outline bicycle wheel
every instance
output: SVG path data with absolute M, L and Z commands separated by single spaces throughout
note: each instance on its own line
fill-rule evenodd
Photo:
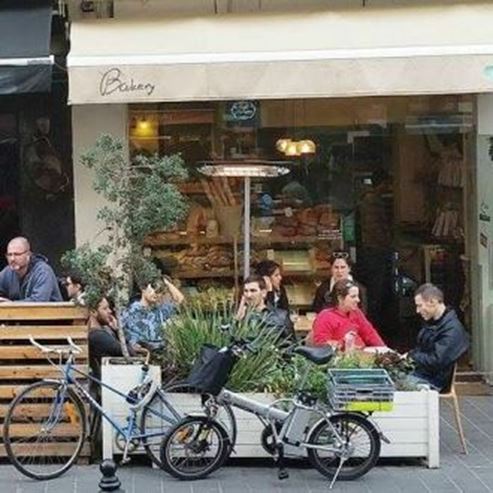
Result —
M 194 480 L 204 478 L 221 466 L 228 457 L 230 446 L 228 434 L 221 424 L 213 420 L 201 416 L 186 418 L 171 429 L 164 439 L 161 447 L 160 456 L 163 469 L 176 478 L 183 480 Z
M 161 468 L 160 449 L 162 440 L 170 428 L 190 413 L 203 411 L 202 395 L 186 382 L 177 382 L 165 386 L 157 392 L 142 411 L 140 427 L 143 436 L 142 441 L 147 454 L 153 463 Z M 225 404 L 218 407 L 217 412 L 214 418 L 224 427 L 228 434 L 230 441 L 229 455 L 236 441 L 237 427 L 234 412 L 229 405 Z
M 329 418 L 332 425 L 342 439 L 349 455 L 342 467 L 338 477 L 343 480 L 354 480 L 368 472 L 376 463 L 379 457 L 381 445 L 379 434 L 375 428 L 365 417 L 354 414 L 337 414 Z M 310 448 L 308 452 L 308 457 L 312 465 L 322 474 L 332 479 L 339 465 L 341 453 L 332 451 L 319 450 Z M 308 442 L 313 445 L 334 446 L 335 437 L 332 427 L 324 420 L 317 423 L 309 433 Z
M 5 447 L 9 458 L 14 466 L 23 474 L 33 479 L 44 480 L 55 478 L 67 471 L 75 462 L 81 451 L 86 433 L 86 423 L 84 407 L 78 395 L 58 382 L 49 382 L 41 381 L 27 387 L 13 400 L 6 414 L 3 433 Z

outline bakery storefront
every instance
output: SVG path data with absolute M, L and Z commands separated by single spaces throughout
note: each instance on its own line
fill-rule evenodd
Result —
M 476 95 L 493 91 L 488 67 L 493 64 L 493 45 L 455 46 L 452 39 L 445 39 L 452 28 L 475 22 L 485 13 L 472 8 L 469 17 L 455 9 L 440 17 L 435 9 L 399 9 L 385 11 L 387 22 L 380 30 L 371 29 L 382 11 L 335 13 L 193 17 L 158 20 L 82 22 L 72 24 L 72 50 L 69 56 L 70 100 L 73 105 L 74 159 L 102 133 L 111 133 L 125 140 L 130 156 L 140 153 L 181 154 L 191 177 L 182 187 L 191 204 L 188 218 L 174 231 L 156 232 L 147 244 L 191 293 L 212 286 L 225 290 L 237 286 L 244 272 L 266 257 L 281 263 L 292 310 L 300 328 L 311 325 L 311 307 L 317 285 L 329 276 L 329 257 L 332 251 L 346 251 L 355 262 L 354 275 L 368 290 L 370 315 L 390 344 L 404 348 L 414 345 L 416 330 L 412 293 L 418 284 L 431 281 L 444 289 L 448 302 L 456 308 L 473 332 L 474 349 L 471 355 L 476 368 L 488 371 L 489 364 L 481 349 L 487 338 L 483 324 L 488 298 L 484 291 L 489 244 L 489 203 L 480 204 L 479 165 L 488 149 L 480 149 L 477 122 L 488 97 Z M 94 206 L 98 203 L 85 170 L 74 167 L 77 243 L 94 239 Z M 248 179 L 227 172 L 228 165 L 249 168 Z M 397 46 L 395 32 L 407 33 L 405 43 Z M 488 33 L 475 28 L 476 44 Z M 477 217 L 482 206 L 486 232 Z M 103 37 L 115 41 L 102 51 Z M 412 14 L 416 30 L 406 31 Z M 264 174 L 268 165 L 282 171 Z M 224 170 L 211 177 L 210 168 Z

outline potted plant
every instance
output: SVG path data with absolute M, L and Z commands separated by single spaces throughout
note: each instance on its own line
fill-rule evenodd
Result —
M 157 230 L 166 230 L 175 226 L 186 214 L 187 204 L 178 187 L 178 183 L 186 178 L 187 174 L 182 158 L 178 155 L 160 157 L 156 155 L 139 155 L 130 160 L 122 142 L 108 135 L 102 135 L 92 148 L 82 155 L 81 161 L 84 166 L 93 172 L 94 180 L 93 185 L 95 190 L 105 198 L 107 204 L 100 209 L 97 216 L 104 228 L 97 234 L 105 233 L 107 240 L 104 246 L 95 246 L 87 244 L 66 253 L 62 260 L 64 266 L 79 273 L 87 285 L 85 302 L 89 307 L 93 307 L 103 294 L 113 296 L 117 315 L 126 304 L 135 278 L 147 283 L 156 280 L 160 273 L 150 258 L 143 255 L 143 242 L 146 236 Z M 124 340 L 122 332 L 119 328 L 120 341 Z M 124 353 L 127 346 L 123 343 Z

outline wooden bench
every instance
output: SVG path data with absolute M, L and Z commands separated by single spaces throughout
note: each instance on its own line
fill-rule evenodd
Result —
M 44 378 L 55 378 L 59 376 L 57 369 L 50 365 L 45 356 L 29 342 L 30 335 L 39 342 L 49 345 L 66 345 L 68 335 L 83 349 L 83 353 L 76 359 L 77 367 L 86 372 L 88 368 L 87 311 L 70 303 L 20 303 L 5 302 L 0 304 L 0 438 L 0 457 L 6 457 L 6 452 L 3 443 L 3 422 L 10 402 L 25 386 Z M 81 458 L 83 462 L 88 461 L 90 454 L 90 447 L 88 443 L 83 447 Z M 35 415 L 39 410 L 31 410 Z

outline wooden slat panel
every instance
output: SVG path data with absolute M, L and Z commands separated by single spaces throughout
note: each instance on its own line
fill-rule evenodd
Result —
M 67 337 L 71 337 L 82 349 L 83 353 L 77 356 L 77 370 L 87 372 L 88 346 L 87 311 L 70 303 L 2 303 L 0 307 L 0 384 L 0 398 L 3 402 L 0 406 L 0 438 L 3 432 L 3 420 L 9 407 L 9 402 L 33 381 L 45 378 L 60 378 L 61 374 L 60 370 L 50 365 L 45 355 L 27 341 L 31 336 L 40 341 L 47 341 L 46 346 L 67 347 Z M 49 402 L 28 401 L 17 409 L 15 424 L 10 427 L 11 435 L 18 437 L 30 437 L 39 434 L 42 423 L 53 409 L 49 399 L 41 399 Z M 37 444 L 22 444 L 28 457 L 35 446 L 39 451 L 39 455 L 54 457 L 73 453 L 75 443 L 67 443 L 66 440 L 76 439 L 77 426 L 70 423 L 70 416 L 65 416 L 65 420 L 55 429 L 56 439 L 62 441 L 44 445 L 39 448 Z M 51 389 L 41 388 L 36 393 L 40 398 L 54 395 Z M 86 462 L 90 455 L 90 446 L 86 441 L 81 456 Z M 5 446 L 0 445 L 0 457 L 6 457 Z M 23 383 L 18 385 L 12 384 L 13 380 Z M 58 359 L 57 355 L 52 354 L 53 359 Z
M 28 419 L 45 418 L 49 416 L 50 412 L 52 412 L 53 406 L 51 403 L 28 403 L 17 405 L 15 409 L 15 417 L 20 420 L 21 419 Z M 9 407 L 8 405 L 0 405 L 0 417 L 3 418 L 6 416 L 7 411 Z
M 9 437 L 31 437 L 34 435 L 39 434 L 41 424 L 12 424 L 9 429 Z M 51 432 L 52 436 L 67 437 L 71 437 L 78 438 L 80 431 L 80 426 L 75 426 L 68 423 L 63 423 L 56 426 Z M 3 425 L 0 425 L 0 436 L 3 436 Z
M 47 378 L 53 378 L 60 377 L 60 371 L 51 366 L 42 366 L 28 365 L 24 366 L 14 365 L 12 366 L 0 366 L 0 379 L 34 379 L 32 380 Z M 87 373 L 88 369 L 86 365 L 77 365 L 74 367 Z
M 13 399 L 17 395 L 25 388 L 32 384 L 28 383 L 29 384 L 13 385 L 0 385 L 0 399 L 6 400 L 7 399 Z M 43 387 L 43 388 L 38 389 L 36 393 L 33 392 L 32 395 L 38 395 L 41 397 L 46 397 L 54 394 L 54 391 Z
M 44 326 L 34 325 L 14 325 L 12 326 L 0 325 L 0 340 L 16 340 L 27 339 L 31 336 L 36 339 L 66 339 L 67 335 L 75 339 L 86 339 L 88 330 L 86 325 L 82 324 L 78 324 L 76 325 L 48 325 Z
M 27 346 L 0 346 L 0 360 L 37 359 L 46 359 L 46 354 L 41 352 L 37 347 L 31 345 Z M 84 345 L 80 345 L 83 353 L 76 355 L 76 359 L 86 359 L 88 355 L 88 348 Z M 51 345 L 54 347 L 63 348 L 68 346 L 56 345 Z
M 14 385 L 0 385 L 0 399 L 12 399 L 26 386 L 24 385 L 16 386 Z
M 59 456 L 64 456 L 71 455 L 74 450 L 74 443 L 55 443 L 53 444 L 48 444 L 43 447 L 43 449 L 39 448 L 37 452 L 37 456 L 50 456 L 54 457 Z M 16 447 L 17 455 L 21 455 L 21 453 L 26 453 L 29 457 L 32 453 L 32 445 L 26 444 L 21 445 L 19 443 Z M 82 449 L 81 456 L 89 456 L 90 452 L 90 448 L 87 442 Z M 5 457 L 7 456 L 4 445 L 0 445 L 0 457 Z
M 36 421 L 47 418 L 53 410 L 53 403 L 49 401 L 43 402 L 29 402 L 18 404 L 16 405 L 13 417 L 14 422 L 19 422 L 23 424 L 24 420 L 31 420 Z M 4 418 L 10 405 L 6 404 L 0 404 L 0 417 Z M 61 415 L 60 422 L 64 417 L 63 421 L 71 419 L 67 412 L 69 411 L 64 408 Z M 73 416 L 78 416 L 77 412 L 74 408 Z
M 9 321 L 16 320 L 20 321 L 37 320 L 83 320 L 87 319 L 87 309 L 76 306 L 71 303 L 8 303 L 0 304 L 0 320 L 5 321 Z

